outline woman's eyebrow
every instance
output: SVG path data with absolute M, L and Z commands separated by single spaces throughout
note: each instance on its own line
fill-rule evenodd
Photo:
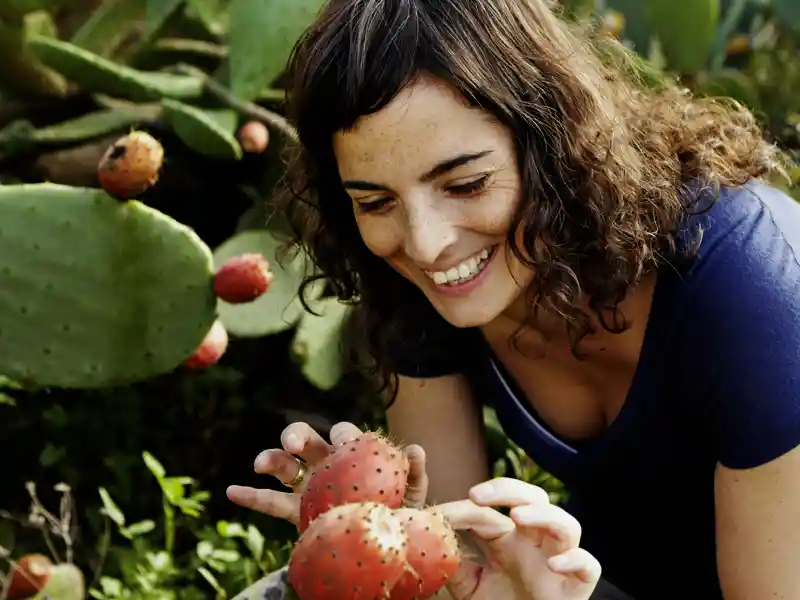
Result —
M 428 182 L 456 168 L 483 157 L 491 153 L 491 149 L 478 152 L 462 154 L 442 161 L 438 163 L 432 168 L 420 177 L 420 182 Z M 390 189 L 388 186 L 378 183 L 361 180 L 346 180 L 341 183 L 347 189 L 366 191 L 378 191 Z

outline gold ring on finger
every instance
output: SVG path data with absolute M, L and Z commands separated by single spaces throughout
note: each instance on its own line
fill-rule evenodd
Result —
M 295 458 L 298 467 L 298 471 L 295 477 L 289 482 L 284 485 L 293 489 L 297 487 L 301 484 L 304 479 L 307 472 L 307 467 L 305 463 L 299 459 Z

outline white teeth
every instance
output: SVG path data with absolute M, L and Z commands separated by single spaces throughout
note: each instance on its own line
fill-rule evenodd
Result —
M 433 280 L 436 284 L 441 285 L 447 283 L 448 279 L 447 274 L 443 272 L 435 272 L 433 273 L 426 273 L 430 276 L 432 275 Z
M 425 272 L 437 285 L 460 283 L 470 279 L 479 273 L 483 268 L 491 250 L 485 249 L 472 257 L 455 267 L 451 268 L 445 272 L 441 271 L 437 272 Z

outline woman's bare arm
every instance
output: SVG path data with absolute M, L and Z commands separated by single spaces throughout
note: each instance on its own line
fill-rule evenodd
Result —
M 464 377 L 459 375 L 449 375 L 435 378 L 419 379 L 400 376 L 398 393 L 395 401 L 388 411 L 387 418 L 391 437 L 404 444 L 417 444 L 425 450 L 429 483 L 427 503 L 440 503 L 467 498 L 469 488 L 490 478 L 481 408 L 474 398 Z

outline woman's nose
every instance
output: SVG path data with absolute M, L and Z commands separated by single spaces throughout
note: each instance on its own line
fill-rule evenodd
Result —
M 457 235 L 457 228 L 444 212 L 428 205 L 424 205 L 407 209 L 407 222 L 404 248 L 406 255 L 415 261 L 425 265 L 433 265 L 444 251 L 455 243 Z

